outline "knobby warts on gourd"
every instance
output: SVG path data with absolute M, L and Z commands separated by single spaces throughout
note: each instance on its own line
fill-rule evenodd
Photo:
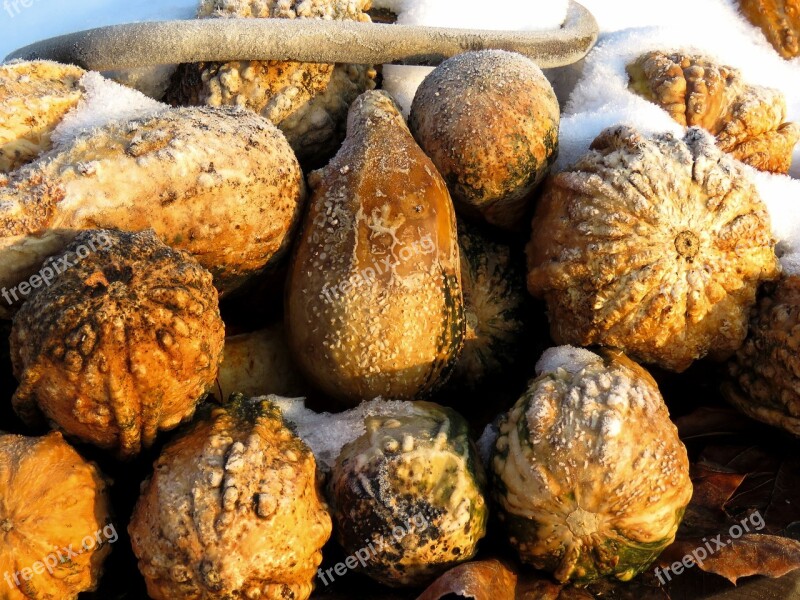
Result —
M 509 412 L 502 417 L 492 459 L 494 496 L 511 542 L 525 562 L 553 573 L 559 581 L 585 583 L 610 576 L 626 581 L 643 571 L 674 538 L 684 510 L 692 495 L 688 458 L 654 380 L 646 371 L 620 353 L 605 351 L 599 355 L 580 349 L 557 348 L 547 351 L 536 368 L 539 376 Z
M 273 600 L 306 600 L 312 592 L 315 575 L 322 558 L 321 550 L 331 535 L 331 520 L 317 486 L 316 462 L 309 449 L 287 426 L 278 408 L 266 399 L 233 395 L 224 405 L 203 407 L 195 424 L 169 445 L 155 463 L 153 476 L 145 483 L 129 528 L 133 547 L 150 596 L 156 600 L 209 599 L 223 598 Z
M 552 335 L 556 342 L 583 346 L 598 345 L 619 348 L 638 360 L 680 372 L 702 356 L 725 360 L 743 344 L 749 315 L 759 284 L 776 278 L 780 271 L 767 209 L 741 166 L 716 148 L 711 137 L 694 127 L 680 140 L 668 134 L 647 137 L 625 126 L 605 130 L 593 143 L 590 151 L 573 166 L 553 177 L 538 205 L 527 250 L 529 270 L 528 287 L 532 294 L 547 301 Z
M 791 166 L 793 150 L 800 136 L 800 125 L 785 121 L 787 112 L 785 96 L 778 90 L 748 84 L 738 70 L 701 55 L 652 51 L 641 56 L 627 67 L 631 90 L 665 109 L 674 120 L 684 126 L 704 128 L 715 136 L 719 149 L 760 170 L 787 174 Z
M 344 137 L 344 127 L 349 106 L 360 93 L 375 87 L 376 70 L 368 65 L 305 63 L 286 61 L 234 61 L 226 63 L 202 63 L 181 65 L 173 77 L 165 99 L 172 104 L 185 105 L 205 104 L 213 106 L 231 105 L 248 108 L 262 115 L 281 128 L 303 163 L 319 164 L 332 155 Z M 199 18 L 277 18 L 370 21 L 366 11 L 371 7 L 371 0 L 253 0 L 246 2 L 231 0 L 203 0 L 198 14 Z
M 150 231 L 131 233 L 108 231 L 90 231 L 79 234 L 63 255 L 57 256 L 52 264 L 61 264 L 65 258 L 71 266 L 56 276 L 50 285 L 34 291 L 15 316 L 11 334 L 11 350 L 14 372 L 20 383 L 13 397 L 14 410 L 25 420 L 34 424 L 39 411 L 68 434 L 129 458 L 153 443 L 159 431 L 171 429 L 193 414 L 197 402 L 215 381 L 224 341 L 224 326 L 219 314 L 217 290 L 213 287 L 211 274 L 186 253 L 170 249 Z

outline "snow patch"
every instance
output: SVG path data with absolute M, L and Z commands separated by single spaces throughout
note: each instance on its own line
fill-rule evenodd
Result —
M 585 368 L 590 365 L 602 362 L 602 358 L 593 352 L 580 348 L 566 345 L 552 348 L 545 351 L 535 366 L 535 371 L 537 376 L 548 373 L 555 373 L 559 368 L 563 369 L 572 374 L 577 374 Z
M 292 399 L 275 396 L 266 397 L 279 407 L 286 421 L 293 426 L 297 434 L 309 447 L 315 456 L 319 468 L 325 471 L 332 469 L 342 449 L 347 445 L 366 433 L 365 420 L 371 416 L 406 416 L 416 414 L 413 403 L 406 401 L 389 401 L 378 398 L 341 413 L 317 413 L 305 407 L 305 399 Z
M 63 120 L 55 129 L 52 138 L 56 146 L 66 145 L 81 134 L 111 123 L 119 123 L 156 114 L 169 108 L 168 106 L 152 99 L 137 91 L 109 80 L 94 72 L 88 72 L 81 78 L 80 84 L 85 94 L 76 108 L 67 114 Z

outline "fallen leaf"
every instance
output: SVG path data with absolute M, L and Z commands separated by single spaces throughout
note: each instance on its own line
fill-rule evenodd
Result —
M 516 600 L 593 600 L 594 595 L 585 590 L 577 588 L 570 585 L 566 586 L 555 582 L 542 576 L 531 574 L 521 575 L 517 585 L 516 594 Z
M 686 442 L 704 438 L 733 435 L 751 431 L 754 425 L 753 421 L 734 409 L 703 406 L 691 413 L 676 419 L 675 423 L 678 429 L 681 439 Z
M 517 579 L 516 575 L 499 561 L 493 559 L 466 563 L 453 568 L 437 579 L 417 600 L 438 600 L 443 597 L 452 594 L 476 600 L 514 600 Z
M 719 540 L 725 545 L 719 549 L 712 540 L 699 542 L 687 540 L 676 541 L 659 556 L 658 563 L 664 568 L 683 562 L 686 557 L 693 557 L 689 563 L 696 563 L 699 568 L 706 572 L 722 576 L 735 584 L 739 578 L 754 575 L 762 575 L 775 578 L 800 568 L 800 542 L 779 536 L 756 534 L 744 534 L 740 538 L 732 540 L 724 534 Z M 713 552 L 707 551 L 710 546 Z M 705 557 L 701 556 L 701 550 Z

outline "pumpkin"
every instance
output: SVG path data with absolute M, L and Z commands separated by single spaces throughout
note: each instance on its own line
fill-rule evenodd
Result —
M 645 570 L 673 540 L 692 491 L 687 454 L 654 380 L 645 370 L 618 352 L 604 351 L 599 354 L 576 348 L 564 347 L 546 351 L 535 368 L 538 376 L 511 410 L 502 417 L 491 460 L 494 498 L 510 540 L 524 562 L 552 573 L 561 582 L 588 583 L 607 576 L 626 581 Z
M 729 380 L 723 384 L 722 391 L 730 402 L 752 418 L 784 429 L 800 437 L 800 335 L 800 275 L 785 275 L 775 284 L 768 285 L 751 316 L 749 333 L 745 342 L 728 364 Z
M 414 402 L 412 409 L 366 417 L 365 422 L 366 432 L 343 448 L 331 472 L 328 490 L 339 539 L 347 554 L 359 558 L 363 571 L 373 579 L 394 587 L 425 584 L 455 565 L 474 556 L 479 541 L 485 535 L 488 510 L 484 496 L 485 476 L 474 445 L 469 439 L 467 422 L 455 411 L 425 402 Z
M 779 270 L 767 209 L 742 166 L 716 148 L 711 137 L 698 128 L 691 128 L 682 140 L 666 134 L 649 137 L 625 126 L 604 130 L 593 143 L 590 152 L 571 167 L 551 178 L 537 208 L 528 249 L 528 290 L 547 301 L 552 337 L 559 344 L 615 346 L 640 361 L 680 372 L 702 356 L 725 360 L 742 345 L 746 334 L 748 314 L 760 283 L 777 278 Z
M 103 228 L 137 231 L 152 228 L 170 246 L 193 253 L 214 276 L 217 287 L 225 294 L 287 255 L 293 227 L 298 224 L 306 190 L 300 166 L 282 134 L 266 120 L 244 110 L 200 108 L 164 110 L 120 124 L 112 122 L 58 145 L 53 151 L 4 177 L 0 175 L 0 288 L 12 288 L 37 272 L 45 258 L 62 251 L 79 230 Z
M 238 392 L 251 397 L 256 397 L 272 394 L 291 397 L 307 396 L 307 384 L 291 360 L 284 325 L 280 322 L 261 330 L 227 337 L 225 341 L 222 364 L 219 371 L 218 382 L 222 399 Z
M 376 70 L 368 65 L 305 63 L 286 61 L 233 61 L 226 63 L 202 63 L 181 65 L 173 77 L 165 97 L 167 101 L 175 105 L 241 106 L 258 113 L 280 127 L 303 163 L 322 164 L 334 153 L 343 139 L 348 108 L 359 94 L 375 87 Z M 202 18 L 252 18 L 327 19 L 371 21 L 366 12 L 371 0 L 253 0 L 246 2 L 231 0 L 202 0 L 198 16 Z
M 384 92 L 372 91 L 360 96 L 351 109 L 347 141 L 328 166 L 310 176 L 313 195 L 296 248 L 287 283 L 286 325 L 290 348 L 296 361 L 317 387 L 331 396 L 352 405 L 380 396 L 400 399 L 415 398 L 436 388 L 449 375 L 463 345 L 464 324 L 455 215 L 446 185 L 412 137 L 394 101 Z
M 431 158 L 448 184 L 457 208 L 461 214 L 484 219 L 489 223 L 503 228 L 521 230 L 533 191 L 546 175 L 557 154 L 560 111 L 554 91 L 538 66 L 525 56 L 502 51 L 489 50 L 461 54 L 442 63 L 422 82 L 413 101 L 409 123 L 412 132 L 422 148 Z
M 800 2 L 796 0 L 739 0 L 741 12 L 752 24 L 760 28 L 767 39 L 781 56 L 786 59 L 790 59 L 800 55 Z
M 458 238 L 461 261 L 461 277 L 465 311 L 466 331 L 464 346 L 448 386 L 452 388 L 476 389 L 496 381 L 505 375 L 516 361 L 522 350 L 521 346 L 526 334 L 525 311 L 526 294 L 524 265 L 522 257 L 515 256 L 511 247 L 487 236 L 481 228 L 463 220 L 458 220 Z
M 156 600 L 255 598 L 266 600 L 305 600 L 310 596 L 323 545 L 331 535 L 331 519 L 318 492 L 314 458 L 307 446 L 288 429 L 279 410 L 267 400 L 234 395 L 223 406 L 210 406 L 200 412 L 196 424 L 166 447 L 155 463 L 152 477 L 144 484 L 129 527 L 132 544 L 150 597 Z
M 787 110 L 785 97 L 780 91 L 747 84 L 738 70 L 718 63 L 704 56 L 681 53 L 669 54 L 654 50 L 641 56 L 627 67 L 631 87 L 635 92 L 666 110 L 674 120 L 682 125 L 702 127 L 716 137 L 718 147 L 739 160 L 761 170 L 786 174 L 791 167 L 793 150 L 800 136 L 800 124 L 785 122 Z
M 8 173 L 18 168 L 52 147 L 51 137 L 54 130 L 68 112 L 77 106 L 83 95 L 79 82 L 85 72 L 78 67 L 46 61 L 16 62 L 0 65 L 0 173 Z
M 67 434 L 130 458 L 153 443 L 159 431 L 173 428 L 193 414 L 197 401 L 214 384 L 223 347 L 224 327 L 219 314 L 217 291 L 213 288 L 211 275 L 188 254 L 167 248 L 151 231 L 136 233 L 97 231 L 80 233 L 64 253 L 45 265 L 53 275 L 47 288 L 42 281 L 15 316 L 11 334 L 11 350 L 14 372 L 20 384 L 13 397 L 14 408 L 25 421 L 34 422 L 38 409 Z
M 0 433 L 0 573 L 5 581 L 0 581 L 0 598 L 7 600 L 76 600 L 81 592 L 94 590 L 97 586 L 104 562 L 118 536 L 109 516 L 109 503 L 106 482 L 95 465 L 86 461 L 56 431 L 39 438 Z

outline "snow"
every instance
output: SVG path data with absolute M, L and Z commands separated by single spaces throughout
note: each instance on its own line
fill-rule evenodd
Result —
M 592 352 L 581 348 L 566 345 L 548 349 L 542 355 L 535 367 L 536 376 L 549 373 L 554 373 L 559 369 L 563 369 L 569 373 L 574 374 L 578 373 L 588 366 L 603 360 L 598 355 Z
M 149 116 L 168 109 L 169 107 L 144 95 L 139 92 L 111 81 L 94 72 L 90 72 L 81 77 L 80 84 L 86 94 L 77 107 L 65 116 L 53 133 L 53 140 L 56 145 L 65 145 L 80 134 L 113 122 L 124 122 L 134 119 Z
M 411 415 L 416 411 L 413 403 L 404 401 L 387 401 L 380 398 L 364 403 L 353 409 L 338 414 L 324 413 L 317 413 L 305 407 L 305 399 L 292 399 L 269 396 L 268 399 L 276 404 L 281 410 L 285 419 L 294 427 L 296 433 L 310 448 L 314 454 L 318 465 L 322 470 L 327 471 L 333 467 L 342 449 L 347 444 L 354 441 L 366 432 L 364 421 L 368 416 Z
M 761 32 L 738 13 L 736 0 L 674 0 L 670 2 L 643 3 L 638 0 L 583 0 L 583 4 L 595 15 L 601 30 L 600 41 L 584 62 L 582 74 L 571 94 L 562 114 L 559 157 L 554 169 L 559 170 L 571 164 L 587 151 L 591 142 L 604 128 L 625 123 L 646 133 L 667 132 L 680 135 L 682 130 L 662 109 L 629 91 L 626 65 L 645 52 L 653 50 L 698 52 L 739 69 L 747 83 L 780 89 L 784 93 L 787 103 L 787 121 L 800 121 L 800 58 L 785 62 L 771 47 Z M 800 273 L 800 182 L 792 178 L 758 172 L 748 167 L 769 210 L 782 264 L 787 272 Z M 796 147 L 791 175 L 800 177 L 800 147 Z
M 423 25 L 441 27 L 498 30 L 516 29 L 521 30 L 540 30 L 557 29 L 564 22 L 569 4 L 567 0 L 505 0 L 501 8 L 488 10 L 485 0 L 377 0 L 372 3 L 376 8 L 386 8 L 398 15 L 398 24 Z M 426 75 L 434 69 L 429 67 L 385 65 L 383 86 L 401 106 L 404 116 L 408 117 L 415 92 Z

